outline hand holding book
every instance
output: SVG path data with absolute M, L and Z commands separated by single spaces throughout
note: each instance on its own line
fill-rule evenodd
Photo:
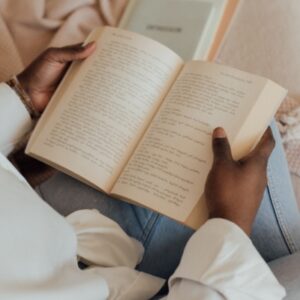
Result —
M 17 76 L 18 80 L 30 98 L 35 108 L 40 112 L 41 112 L 45 109 L 67 70 L 70 64 L 74 61 L 83 60 L 92 54 L 95 49 L 95 43 L 93 42 L 82 47 L 82 44 L 74 45 L 61 48 L 49 48 L 44 52 L 31 64 L 21 73 Z
M 212 145 L 214 156 L 213 166 L 208 175 L 205 188 L 205 196 L 209 214 L 208 218 L 220 218 L 228 220 L 236 224 L 241 228 L 249 235 L 252 230 L 252 226 L 261 202 L 263 198 L 263 194 L 267 185 L 267 163 L 275 144 L 270 127 L 265 133 L 256 147 L 250 154 L 238 161 L 234 161 L 232 155 L 230 146 L 225 131 L 221 128 L 216 128 L 213 133 L 213 140 Z
M 86 60 L 80 63 L 75 63 L 68 72 L 34 131 L 26 150 L 28 154 L 49 164 L 104 192 L 127 201 L 148 207 L 195 228 L 199 226 L 207 216 L 205 203 L 202 199 L 206 178 L 212 165 L 211 138 L 213 128 L 220 126 L 225 128 L 232 147 L 233 158 L 239 159 L 249 153 L 259 140 L 286 94 L 286 90 L 269 80 L 228 67 L 199 61 L 184 62 L 174 52 L 159 43 L 137 34 L 118 29 L 106 27 L 95 30 L 87 40 L 97 42 L 97 50 Z

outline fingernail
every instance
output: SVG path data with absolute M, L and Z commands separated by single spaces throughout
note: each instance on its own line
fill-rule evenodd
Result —
M 224 129 L 220 127 L 217 127 L 213 132 L 213 138 L 226 138 L 226 133 Z

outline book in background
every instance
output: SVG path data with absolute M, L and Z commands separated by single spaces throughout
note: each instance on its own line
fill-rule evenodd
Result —
M 130 0 L 126 10 L 120 22 L 119 27 L 142 34 L 155 40 L 165 45 L 182 57 L 185 61 L 193 59 L 212 60 L 216 57 L 236 11 L 240 0 L 141 0 Z

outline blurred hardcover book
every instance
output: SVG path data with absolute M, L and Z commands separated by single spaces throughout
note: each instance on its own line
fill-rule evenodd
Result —
M 182 57 L 186 61 L 191 59 L 212 60 L 216 57 L 231 23 L 237 9 L 240 0 L 140 0 L 130 0 L 126 10 L 119 24 L 120 28 L 136 32 L 153 39 L 165 45 Z

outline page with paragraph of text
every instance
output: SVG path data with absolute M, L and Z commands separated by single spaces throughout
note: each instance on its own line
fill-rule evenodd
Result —
M 183 64 L 182 60 L 172 51 L 166 47 L 150 39 L 131 32 L 109 27 L 105 27 L 94 32 L 89 39 L 97 41 L 97 48 L 94 54 L 83 62 L 74 64 L 40 121 L 26 150 L 28 154 L 53 166 L 97 188 L 109 192 L 115 181 L 147 127 L 149 123 L 176 77 Z

